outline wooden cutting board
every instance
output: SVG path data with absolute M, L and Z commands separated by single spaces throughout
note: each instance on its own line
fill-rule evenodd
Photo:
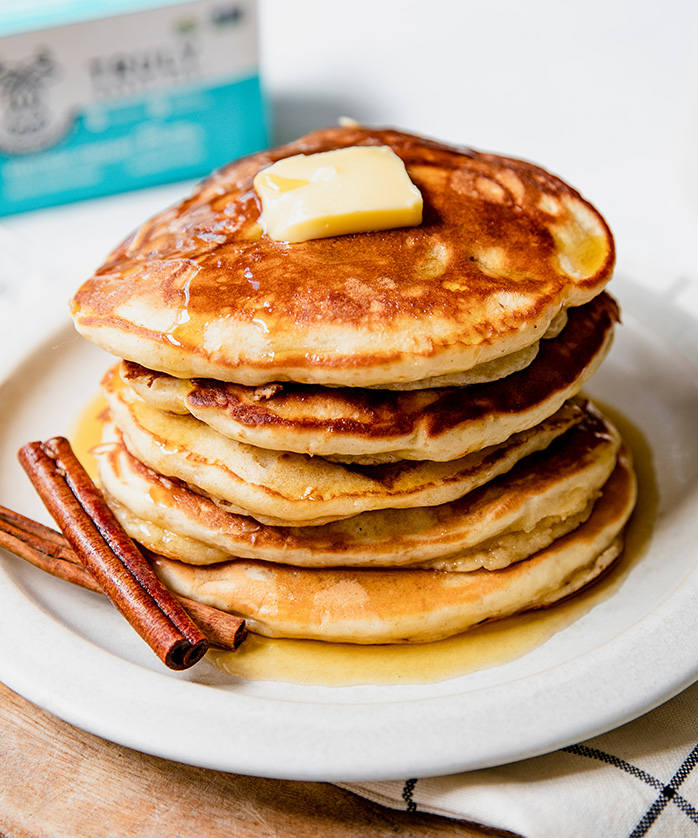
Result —
M 197 768 L 138 753 L 80 730 L 35 707 L 0 683 L 0 838 L 191 838 L 385 838 L 404 835 L 410 838 L 483 838 L 510 834 L 425 814 L 392 811 L 328 784 L 260 779 Z

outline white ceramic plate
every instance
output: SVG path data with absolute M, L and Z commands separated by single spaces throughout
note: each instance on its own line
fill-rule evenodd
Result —
M 624 319 L 611 354 L 590 388 L 592 394 L 629 416 L 651 445 L 660 502 L 649 547 L 611 596 L 519 660 L 438 684 L 333 688 L 233 681 L 204 663 L 184 674 L 167 672 L 103 598 L 66 585 L 7 555 L 0 556 L 0 632 L 3 638 L 0 678 L 11 688 L 65 720 L 105 738 L 148 753 L 194 765 L 240 773 L 290 779 L 353 780 L 390 779 L 451 773 L 530 757 L 597 734 L 632 719 L 674 695 L 698 677 L 698 372 L 698 324 L 633 283 L 614 280 L 612 289 L 623 305 Z M 46 516 L 14 458 L 23 442 L 69 432 L 81 407 L 92 395 L 109 358 L 65 328 L 8 372 L 0 397 L 0 503 L 46 521 Z

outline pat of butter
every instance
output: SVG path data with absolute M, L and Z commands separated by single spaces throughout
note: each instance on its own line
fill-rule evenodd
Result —
M 410 179 L 402 160 L 388 146 L 354 146 L 352 147 L 307 155 L 301 154 L 280 160 L 258 173 L 254 179 L 254 187 L 262 203 L 261 222 L 265 233 L 274 240 L 296 242 L 325 237 L 419 225 L 422 220 L 422 196 Z

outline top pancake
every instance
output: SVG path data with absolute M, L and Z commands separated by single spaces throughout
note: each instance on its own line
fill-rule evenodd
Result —
M 613 272 L 614 248 L 611 232 L 598 212 L 566 183 L 528 162 L 452 147 L 391 130 L 372 130 L 355 126 L 321 130 L 288 145 L 232 163 L 201 184 L 191 197 L 147 222 L 112 253 L 103 266 L 77 292 L 71 304 L 77 330 L 117 356 L 178 377 L 207 377 L 249 385 L 281 381 L 364 387 L 414 383 L 462 372 L 517 352 L 539 340 L 561 310 L 588 302 L 602 290 Z M 341 236 L 292 244 L 268 239 L 259 224 L 260 204 L 251 183 L 256 172 L 282 157 L 357 145 L 388 145 L 402 158 L 424 201 L 424 221 L 417 227 Z

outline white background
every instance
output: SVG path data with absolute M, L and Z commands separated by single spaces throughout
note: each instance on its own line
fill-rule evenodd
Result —
M 637 265 L 685 295 L 689 308 L 698 311 L 695 289 L 684 291 L 688 279 L 698 278 L 695 252 L 698 238 L 698 5 L 690 0 L 587 0 L 583 3 L 548 0 L 477 2 L 470 0 L 353 0 L 350 4 L 316 0 L 261 0 L 262 71 L 272 108 L 274 141 L 285 141 L 347 115 L 370 124 L 395 126 L 451 142 L 531 159 L 571 182 L 604 212 L 617 238 L 619 265 Z M 180 196 L 187 187 L 179 185 L 0 219 L 0 292 L 4 301 L 22 295 L 28 273 L 47 277 L 56 305 L 84 279 L 116 243 L 153 212 Z

